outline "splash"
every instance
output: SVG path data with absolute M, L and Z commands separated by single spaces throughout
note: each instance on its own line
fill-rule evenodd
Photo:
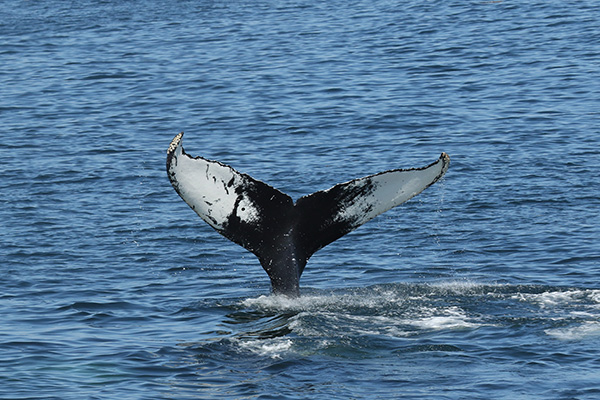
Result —
M 357 310 L 367 309 L 371 310 L 375 309 L 379 310 L 397 307 L 402 305 L 411 295 L 400 287 L 387 288 L 378 286 L 370 288 L 349 290 L 342 292 L 326 292 L 318 294 L 312 294 L 304 295 L 298 298 L 292 298 L 282 295 L 261 296 L 257 298 L 252 298 L 242 301 L 241 306 L 264 311 L 279 312 L 332 311 Z
M 412 348 L 421 337 L 436 348 L 457 348 L 453 344 L 445 341 L 451 332 L 466 331 L 472 335 L 482 327 L 487 333 L 515 326 L 538 326 L 540 332 L 553 339 L 574 341 L 600 337 L 598 311 L 600 307 L 600 290 L 581 289 L 531 285 L 519 285 L 479 283 L 471 280 L 451 280 L 432 283 L 375 285 L 370 287 L 329 291 L 310 290 L 300 298 L 272 295 L 246 299 L 237 303 L 238 311 L 229 315 L 238 332 L 232 338 L 238 350 L 273 359 L 278 359 L 318 353 L 329 356 L 352 358 L 362 358 L 365 353 L 373 355 L 383 348 Z M 430 348 L 417 345 L 418 349 Z
M 335 293 L 329 292 L 306 295 L 299 298 L 291 298 L 284 296 L 262 296 L 241 301 L 243 307 L 267 313 L 289 313 L 287 327 L 296 335 L 300 337 L 350 338 L 363 335 L 403 338 L 416 335 L 423 331 L 431 331 L 465 329 L 474 329 L 485 324 L 478 315 L 474 315 L 459 305 L 452 304 L 452 298 L 462 298 L 470 296 L 464 292 L 485 292 L 484 285 L 468 282 L 454 282 L 434 285 L 425 284 L 415 285 L 384 285 Z

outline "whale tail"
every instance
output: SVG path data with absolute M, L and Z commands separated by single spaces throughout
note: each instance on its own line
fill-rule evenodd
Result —
M 317 251 L 382 213 L 409 200 L 440 179 L 448 169 L 450 157 L 444 153 L 434 163 L 422 168 L 392 170 L 338 184 L 329 189 L 302 197 L 295 202 L 287 195 L 268 185 L 219 162 L 188 155 L 182 147 L 183 131 L 172 140 L 167 152 L 167 171 L 171 184 L 179 195 L 201 218 L 222 235 L 255 254 L 270 278 L 273 292 L 294 296 L 299 295 L 299 279 L 309 258 Z

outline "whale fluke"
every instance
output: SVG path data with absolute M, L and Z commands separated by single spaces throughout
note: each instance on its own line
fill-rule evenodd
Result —
M 166 168 L 171 184 L 184 201 L 206 222 L 225 237 L 255 254 L 270 278 L 273 293 L 299 296 L 299 280 L 307 261 L 315 252 L 348 233 L 380 214 L 409 200 L 440 179 L 448 169 L 450 158 L 445 152 L 434 163 L 422 168 L 392 170 L 338 184 L 329 189 L 302 197 L 295 202 L 287 195 L 268 185 L 219 162 L 188 155 L 182 147 L 183 131 L 172 140 L 168 148 Z

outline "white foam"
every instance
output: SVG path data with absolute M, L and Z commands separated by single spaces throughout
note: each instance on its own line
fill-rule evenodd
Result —
M 593 301 L 598 304 L 600 304 L 600 290 L 589 290 L 589 298 Z
M 392 317 L 376 315 L 355 315 L 346 313 L 341 315 L 339 312 L 318 312 L 319 323 L 315 324 L 312 320 L 315 316 L 315 312 L 303 312 L 291 318 L 289 326 L 299 337 L 311 337 L 316 338 L 331 335 L 335 337 L 354 336 L 358 335 L 363 336 L 409 337 L 414 333 L 407 329 L 403 321 L 397 317 Z M 326 348 L 326 343 L 322 345 Z
M 587 321 L 577 326 L 566 328 L 549 329 L 545 331 L 546 334 L 560 340 L 580 340 L 589 338 L 594 337 L 600 337 L 600 322 L 594 321 Z
M 241 348 L 264 357 L 269 357 L 275 359 L 281 358 L 284 353 L 290 352 L 293 345 L 292 339 L 274 338 L 272 339 L 242 340 L 238 343 Z
M 405 320 L 405 323 L 420 329 L 432 330 L 465 329 L 473 329 L 482 325 L 471 320 L 463 310 L 457 307 L 451 307 L 443 310 L 432 310 L 436 315 L 427 316 L 409 320 Z
M 565 306 L 591 300 L 596 303 L 600 303 L 600 290 L 577 290 L 559 291 L 551 291 L 540 293 L 536 293 L 532 294 L 528 293 L 519 293 L 512 296 L 513 299 L 535 303 L 544 308 L 551 308 Z

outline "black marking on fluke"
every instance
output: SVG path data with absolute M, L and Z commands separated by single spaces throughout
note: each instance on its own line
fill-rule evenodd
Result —
M 336 185 L 329 189 L 302 197 L 294 203 L 289 196 L 268 185 L 219 162 L 190 156 L 182 149 L 182 131 L 172 141 L 167 151 L 167 171 L 171 184 L 184 201 L 206 222 L 221 234 L 255 254 L 270 278 L 273 292 L 290 296 L 299 296 L 299 280 L 308 260 L 315 252 L 360 226 L 380 214 L 410 199 L 440 179 L 448 169 L 450 158 L 443 152 L 438 160 L 424 168 L 400 169 L 383 172 Z

